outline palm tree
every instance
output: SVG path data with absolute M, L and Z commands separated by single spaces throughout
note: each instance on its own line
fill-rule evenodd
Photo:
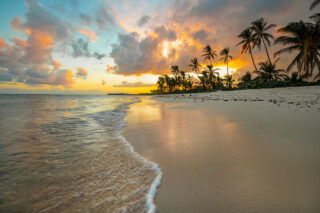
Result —
M 164 76 L 160 76 L 158 79 L 157 83 L 159 91 L 162 92 L 164 91 L 165 87 L 165 77 Z
M 203 57 L 206 59 L 204 60 L 209 60 L 211 66 L 212 64 L 212 62 L 215 58 L 217 56 L 216 51 L 213 50 L 210 45 L 207 45 L 203 50 L 203 54 L 204 52 Z
M 309 17 L 309 18 L 313 20 L 318 24 L 320 23 L 320 13 L 317 13 L 313 15 Z M 310 10 L 313 10 L 320 2 L 320 0 L 314 0 L 310 7 Z
M 235 81 L 232 77 L 232 75 L 226 75 L 225 77 L 226 85 L 228 88 L 232 88 L 232 86 Z
M 273 35 L 266 32 L 277 25 L 273 24 L 268 25 L 267 21 L 266 23 L 263 17 L 251 23 L 253 25 L 249 28 L 253 31 L 253 34 L 254 44 L 253 49 L 256 45 L 259 49 L 260 51 L 261 47 L 261 42 L 264 45 L 268 59 L 270 64 L 272 63 L 270 58 L 268 50 L 267 45 L 270 46 L 271 42 L 270 43 L 270 39 L 274 39 Z
M 174 78 L 172 78 L 167 75 L 164 76 L 165 80 L 165 81 L 170 93 L 174 91 L 173 90 L 175 86 L 175 82 Z
M 252 34 L 252 30 L 251 29 L 247 29 L 243 31 L 238 37 L 242 39 L 243 40 L 236 45 L 242 45 L 241 50 L 242 48 L 242 55 L 243 53 L 247 53 L 248 50 L 251 56 L 252 62 L 254 66 L 256 71 L 258 70 L 254 60 L 252 52 L 252 48 L 251 44 L 255 42 L 254 41 Z
M 268 61 L 259 63 L 260 68 L 258 71 L 254 71 L 254 73 L 258 74 L 259 79 L 263 81 L 264 82 L 269 82 L 273 81 L 282 80 L 286 78 L 287 76 L 286 74 L 282 74 L 286 71 L 282 69 L 276 69 L 276 64 L 279 60 L 278 58 L 273 64 Z
M 310 8 L 310 10 L 313 10 L 319 3 L 320 5 L 320 0 L 314 0 L 311 5 Z
M 288 65 L 287 71 L 289 71 L 296 65 L 301 77 L 309 77 L 313 75 L 313 70 L 317 67 L 319 71 L 316 77 L 320 77 L 320 61 L 319 59 L 320 55 L 319 51 L 320 47 L 320 30 L 319 26 L 312 23 L 300 21 L 301 22 L 294 22 L 290 23 L 286 26 L 278 30 L 278 32 L 285 33 L 285 35 L 281 36 L 276 39 L 275 43 L 279 43 L 290 47 L 286 47 L 276 52 L 275 56 L 285 53 L 290 53 L 294 51 L 298 53 L 294 58 L 292 62 Z
M 208 82 L 208 72 L 204 70 L 204 72 L 203 70 L 200 77 L 199 75 L 199 79 L 201 86 L 202 84 L 202 88 L 205 90 L 207 88 Z
M 195 72 L 198 76 L 198 74 L 200 70 L 201 65 L 198 63 L 198 59 L 197 58 L 193 58 L 192 60 L 191 58 L 191 64 L 190 62 L 189 66 L 193 72 Z
M 221 57 L 222 56 L 220 60 L 221 61 L 225 62 L 223 63 L 226 64 L 227 64 L 227 75 L 229 75 L 229 59 L 232 59 L 232 55 L 231 57 L 229 47 L 227 47 L 223 49 L 220 53 Z
M 179 66 L 177 65 L 173 65 L 175 66 L 171 66 L 171 73 L 174 75 L 178 75 L 180 71 L 179 68 Z
M 216 77 L 215 75 L 216 71 L 221 70 L 218 68 L 213 69 L 213 66 L 211 65 L 207 65 L 207 69 L 209 70 L 209 76 L 207 78 L 207 84 L 210 85 L 212 90 L 214 90 L 214 89 L 216 85 Z
M 243 88 L 247 88 L 251 87 L 252 78 L 251 71 L 250 73 L 249 71 L 238 80 L 240 80 L 240 84 L 239 82 L 238 86 Z

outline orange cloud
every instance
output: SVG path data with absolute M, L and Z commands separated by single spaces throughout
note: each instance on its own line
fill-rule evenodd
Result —
M 79 29 L 79 32 L 87 37 L 91 42 L 96 43 L 98 39 L 98 38 L 95 32 L 91 30 Z
M 53 65 L 55 70 L 59 69 L 61 67 L 61 63 L 56 60 L 53 60 Z
M 76 74 L 78 77 L 86 78 L 87 74 L 88 74 L 87 70 L 83 69 L 84 68 L 79 68 Z
M 108 64 L 106 66 L 106 71 L 109 72 L 115 71 L 115 67 Z
M 60 70 L 55 74 L 54 79 L 55 79 L 54 84 L 60 85 L 67 86 L 71 85 L 73 82 L 73 74 L 71 70 Z
M 3 48 L 7 48 L 8 46 L 8 45 L 1 37 L 0 40 L 0 50 Z

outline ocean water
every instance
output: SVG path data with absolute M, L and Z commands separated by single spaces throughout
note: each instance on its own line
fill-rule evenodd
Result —
M 161 177 L 161 172 L 157 165 L 147 161 L 134 152 L 131 146 L 121 135 L 121 129 L 126 126 L 125 116 L 129 105 L 139 101 L 139 97 L 129 96 L 78 96 L 56 95 L 0 95 L 0 212 L 155 212 L 153 198 Z

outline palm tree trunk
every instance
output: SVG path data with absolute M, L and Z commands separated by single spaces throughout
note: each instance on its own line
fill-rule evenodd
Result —
M 252 61 L 252 62 L 254 66 L 256 71 L 258 71 L 258 70 L 255 63 L 252 52 L 251 48 L 251 44 L 249 47 L 249 51 Z
M 228 58 L 227 60 L 227 75 L 229 75 L 229 69 L 228 62 Z
M 272 64 L 268 51 L 267 47 L 263 38 L 262 39 L 263 43 L 265 48 L 268 59 L 270 64 Z

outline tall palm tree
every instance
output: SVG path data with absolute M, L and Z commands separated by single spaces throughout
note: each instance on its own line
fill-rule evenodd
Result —
M 191 71 L 195 72 L 197 74 L 197 76 L 200 70 L 201 65 L 199 63 L 197 58 L 193 58 L 192 60 L 191 58 L 191 64 L 190 62 L 189 66 L 191 69 Z
M 271 44 L 270 39 L 274 39 L 273 35 L 266 32 L 277 25 L 273 24 L 268 25 L 268 24 L 264 19 L 263 17 L 251 23 L 253 25 L 249 28 L 253 31 L 253 33 L 254 44 L 253 49 L 256 45 L 259 49 L 260 51 L 262 42 L 265 48 L 268 59 L 270 64 L 272 63 L 270 58 L 268 50 L 267 45 L 270 46 Z
M 287 75 L 283 73 L 286 71 L 282 69 L 276 69 L 276 64 L 279 60 L 278 58 L 273 64 L 268 61 L 259 63 L 260 68 L 258 71 L 254 71 L 254 73 L 258 74 L 258 75 L 261 81 L 268 82 L 286 79 Z
M 172 66 L 171 67 L 171 73 L 174 75 L 178 75 L 180 71 L 179 68 L 179 66 L 178 65 L 174 65 Z
M 209 60 L 210 64 L 211 66 L 212 64 L 212 63 L 217 55 L 216 53 L 217 52 L 213 50 L 210 45 L 207 45 L 203 50 L 203 54 L 204 52 L 203 56 L 205 60 Z
M 226 64 L 227 64 L 227 75 L 229 75 L 229 59 L 233 60 L 232 59 L 232 55 L 231 57 L 229 47 L 227 47 L 223 49 L 220 53 L 221 57 L 222 56 L 220 60 L 221 61 L 225 62 L 223 63 Z
M 300 21 L 301 22 L 294 22 L 290 23 L 286 26 L 278 30 L 278 32 L 285 33 L 285 35 L 281 36 L 276 39 L 275 43 L 279 43 L 288 46 L 276 52 L 275 56 L 285 53 L 297 52 L 298 53 L 294 58 L 292 62 L 288 65 L 287 71 L 289 71 L 296 65 L 301 77 L 309 77 L 313 75 L 313 72 L 316 67 L 318 68 L 319 72 L 316 77 L 320 77 L 320 59 L 319 61 L 320 53 L 319 54 L 320 46 L 320 30 L 319 26 L 312 23 Z
M 256 71 L 258 70 L 253 57 L 252 50 L 252 46 L 251 46 L 254 42 L 254 40 L 252 34 L 252 30 L 250 29 L 245 29 L 238 37 L 242 39 L 237 45 L 242 45 L 241 50 L 242 48 L 242 54 L 245 53 L 247 53 L 249 50 L 250 57 L 251 55 L 252 62 Z
M 311 5 L 310 8 L 310 10 L 314 9 L 316 6 L 320 4 L 320 0 L 314 0 Z

